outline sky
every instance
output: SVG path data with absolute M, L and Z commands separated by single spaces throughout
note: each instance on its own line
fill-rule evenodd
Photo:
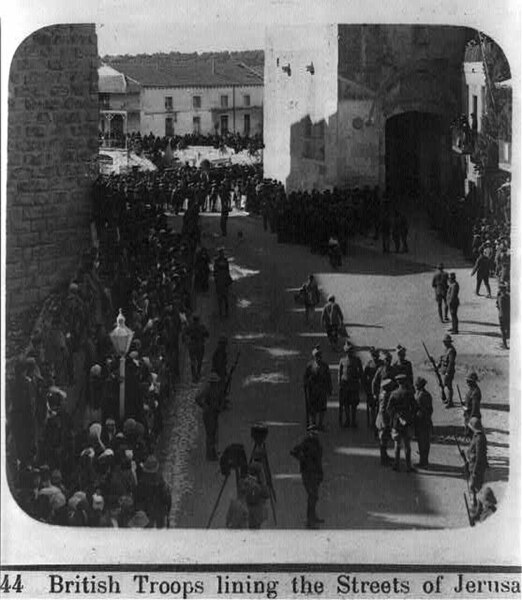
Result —
M 137 22 L 113 23 L 115 22 L 102 23 L 97 25 L 99 56 L 118 54 L 133 54 L 178 51 L 183 52 L 201 52 L 219 50 L 235 50 L 262 49 L 264 45 L 264 24 L 257 23 L 243 24 L 235 24 L 233 29 L 226 23 L 203 24 L 196 22 L 188 24 L 176 24 L 156 20 L 146 28 L 141 20 Z

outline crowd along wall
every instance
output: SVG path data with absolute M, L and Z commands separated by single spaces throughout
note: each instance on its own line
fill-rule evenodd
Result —
M 91 206 L 90 188 L 95 171 L 93 167 L 98 148 L 97 130 L 99 114 L 98 110 L 97 39 L 94 24 L 75 24 L 46 27 L 31 34 L 18 48 L 12 60 L 9 79 L 7 204 L 6 305 L 8 314 L 18 312 L 44 299 L 52 290 L 69 276 L 77 265 L 81 252 L 89 247 Z

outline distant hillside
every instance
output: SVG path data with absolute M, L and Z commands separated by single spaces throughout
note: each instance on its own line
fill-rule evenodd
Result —
M 227 63 L 231 61 L 243 63 L 249 66 L 263 68 L 264 64 L 264 50 L 248 50 L 246 51 L 223 52 L 185 53 L 176 52 L 132 55 L 106 55 L 101 58 L 102 62 L 108 63 L 116 67 L 119 61 L 128 64 L 136 63 L 136 65 L 143 66 L 151 65 L 156 66 L 162 62 L 167 62 L 171 64 L 175 62 L 180 64 L 198 62 L 210 63 L 213 59 L 216 64 L 223 63 Z

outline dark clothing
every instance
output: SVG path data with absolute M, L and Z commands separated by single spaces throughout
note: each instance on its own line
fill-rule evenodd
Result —
M 399 358 L 393 363 L 392 368 L 392 372 L 393 378 L 396 378 L 399 374 L 406 375 L 406 380 L 409 387 L 413 389 L 413 372 L 412 363 L 408 360 Z
M 209 337 L 209 333 L 206 327 L 199 323 L 193 323 L 187 327 L 184 333 L 184 336 L 189 354 L 191 366 L 191 372 L 193 381 L 197 381 L 200 377 L 205 348 L 205 340 Z
M 505 290 L 500 289 L 498 293 L 496 303 L 498 312 L 499 324 L 504 347 L 507 347 L 507 340 L 510 339 L 510 294 Z
M 477 259 L 471 274 L 472 275 L 476 274 L 476 294 L 479 295 L 480 290 L 482 282 L 483 282 L 486 288 L 488 296 L 491 296 L 491 289 L 489 283 L 489 277 L 491 266 L 491 261 L 488 257 L 483 254 L 481 254 Z
M 416 403 L 412 392 L 404 386 L 400 386 L 399 388 L 391 393 L 388 404 L 388 412 L 391 424 L 391 436 L 395 443 L 395 456 L 394 469 L 399 471 L 401 441 L 404 446 L 407 470 L 411 470 L 411 447 L 410 442 L 416 411 Z
M 432 287 L 434 288 L 436 300 L 438 307 L 438 313 L 441 321 L 448 318 L 448 305 L 447 301 L 448 281 L 449 276 L 445 271 L 439 270 L 434 276 L 432 282 Z M 443 314 L 442 307 L 444 304 L 444 317 Z
M 219 414 L 223 406 L 224 399 L 223 394 L 223 385 L 219 382 L 213 382 L 207 384 L 196 397 L 197 404 L 202 408 L 203 414 L 203 420 L 206 436 L 206 456 L 207 460 L 217 460 L 217 451 L 216 447 L 217 443 L 218 426 Z
M 136 509 L 145 511 L 149 519 L 148 527 L 162 528 L 166 526 L 166 521 L 171 509 L 171 490 L 160 473 L 150 473 L 142 472 L 139 478 L 136 493 Z
M 330 370 L 328 364 L 320 360 L 314 359 L 307 364 L 304 376 L 304 385 L 308 402 L 309 413 L 313 416 L 319 412 L 326 411 L 327 398 L 332 394 L 332 383 Z
M 458 334 L 459 323 L 458 318 L 458 309 L 460 302 L 459 297 L 459 293 L 460 287 L 457 281 L 454 281 L 449 284 L 447 295 L 447 303 L 449 307 L 451 317 L 452 325 L 452 333 Z
M 415 401 L 417 405 L 417 411 L 415 417 L 415 432 L 418 444 L 419 456 L 420 456 L 419 465 L 424 467 L 428 465 L 429 460 L 430 442 L 431 433 L 433 425 L 432 424 L 433 402 L 431 394 L 424 389 L 416 391 L 415 397 Z
M 466 393 L 464 400 L 464 413 L 465 423 L 467 424 L 472 417 L 477 417 L 475 418 L 481 419 L 480 405 L 481 405 L 481 391 L 477 384 L 472 387 L 469 387 Z
M 228 316 L 229 307 L 228 300 L 228 291 L 232 281 L 230 274 L 228 260 L 223 256 L 219 256 L 214 262 L 213 269 L 218 304 L 219 316 Z
M 476 494 L 480 489 L 484 482 L 485 473 L 487 466 L 487 440 L 484 432 L 474 432 L 472 439 L 468 448 L 469 473 L 470 477 L 469 482 L 472 492 Z
M 225 344 L 219 344 L 215 351 L 212 357 L 212 362 L 211 371 L 215 372 L 224 382 L 227 376 L 227 352 Z
M 350 425 L 356 427 L 356 416 L 357 406 L 360 400 L 359 391 L 363 378 L 363 373 L 361 360 L 356 356 L 350 356 L 348 355 L 340 359 L 339 366 L 339 424 L 346 427 Z
M 314 436 L 307 436 L 301 443 L 294 447 L 290 454 L 299 461 L 302 480 L 307 496 L 307 524 L 312 525 L 317 522 L 316 507 L 318 499 L 319 487 L 323 479 L 322 454 L 322 447 L 318 438 Z

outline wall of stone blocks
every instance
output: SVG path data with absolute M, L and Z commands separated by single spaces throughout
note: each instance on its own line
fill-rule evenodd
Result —
M 98 71 L 97 39 L 94 24 L 72 24 L 47 27 L 32 33 L 18 48 L 12 61 L 9 78 L 7 203 L 6 304 L 8 314 L 21 311 L 42 300 L 74 271 L 81 254 L 90 244 L 92 164 L 98 150 Z

